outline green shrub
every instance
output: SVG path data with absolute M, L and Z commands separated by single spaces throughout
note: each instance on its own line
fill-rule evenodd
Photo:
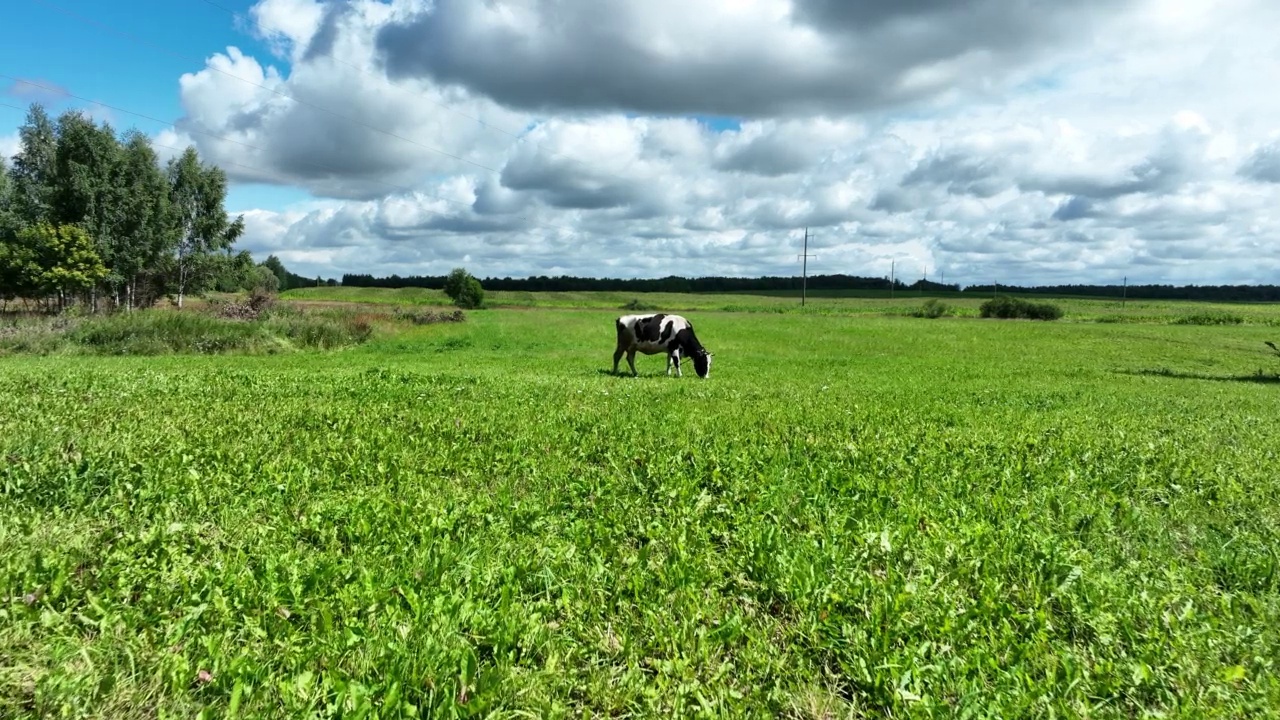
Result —
M 621 309 L 631 311 L 649 311 L 656 310 L 657 306 L 634 298 L 623 305 Z
M 454 302 L 457 306 L 468 309 L 474 309 L 482 307 L 484 298 L 484 291 L 479 281 L 463 268 L 455 268 L 446 279 L 443 290 Z
M 465 314 L 460 310 L 445 312 L 423 311 L 424 312 L 406 311 L 397 307 L 393 314 L 396 319 L 410 322 L 415 325 L 463 322 L 465 321 Z
M 931 298 L 923 303 L 923 305 L 912 312 L 913 317 L 933 318 L 937 318 L 954 314 L 954 310 L 946 303 L 936 298 Z
M 1011 296 L 999 296 L 986 301 L 980 306 L 980 316 L 986 318 L 1043 320 L 1047 321 L 1061 319 L 1063 312 L 1060 307 L 1051 303 L 1043 302 L 1035 302 Z

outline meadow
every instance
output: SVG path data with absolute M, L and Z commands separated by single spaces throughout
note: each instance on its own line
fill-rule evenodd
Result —
M 820 298 L 804 313 L 789 299 L 748 296 L 640 297 L 644 302 L 687 311 L 715 360 L 710 379 L 664 377 L 662 357 L 637 357 L 640 378 L 610 375 L 614 318 L 632 295 L 532 296 L 524 307 L 467 312 L 465 323 L 381 326 L 361 343 L 266 354 L 7 354 L 0 369 L 0 717 L 325 717 L 1252 718 L 1280 716 L 1280 389 L 1278 307 L 1127 303 L 1132 321 L 1096 321 L 1121 312 L 1094 301 L 1063 300 L 1068 316 L 1056 322 L 907 317 L 917 299 Z M 438 305 L 430 292 L 316 288 L 285 295 L 313 308 Z M 1240 324 L 1182 324 L 1178 319 L 1238 311 Z
M 798 292 L 710 293 L 548 292 L 487 291 L 487 303 L 499 308 L 617 310 L 637 301 L 641 310 L 827 315 L 838 316 L 910 316 L 931 298 L 947 303 L 954 317 L 979 317 L 979 307 L 988 297 L 950 293 L 899 292 L 892 295 L 886 291 L 810 291 L 802 308 Z M 1162 324 L 1255 324 L 1280 326 L 1280 308 L 1270 303 L 1217 303 L 1168 300 L 1123 300 L 1116 298 L 1056 297 L 1029 296 L 1032 301 L 1051 301 L 1062 308 L 1067 322 Z M 316 305 L 432 307 L 449 304 L 443 291 L 419 288 L 388 289 L 351 287 L 294 289 L 283 293 L 283 297 L 301 305 Z

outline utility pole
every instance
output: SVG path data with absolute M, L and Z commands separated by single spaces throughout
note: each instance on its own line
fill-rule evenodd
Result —
M 803 252 L 801 256 L 803 262 L 802 269 L 802 308 L 805 304 L 807 293 L 807 260 L 809 256 L 807 252 L 807 245 L 809 234 L 807 227 L 805 229 Z
M 895 272 L 896 264 L 896 258 L 891 261 L 891 273 L 890 296 L 892 300 L 894 298 L 894 294 L 896 282 L 896 276 Z
M 1125 307 L 1127 302 L 1127 276 L 1128 275 L 1124 276 L 1124 281 L 1122 299 L 1122 311 Z

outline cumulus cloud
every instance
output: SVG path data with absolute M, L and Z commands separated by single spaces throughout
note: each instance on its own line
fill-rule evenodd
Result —
M 257 57 L 226 47 L 179 80 L 184 115 L 162 141 L 176 147 L 192 141 L 236 180 L 303 186 L 319 200 L 287 208 L 247 208 L 244 245 L 261 256 L 273 252 L 302 275 L 442 273 L 461 263 L 480 275 L 792 274 L 805 226 L 811 229 L 812 271 L 886 276 L 893 262 L 899 275 L 965 282 L 1196 282 L 1274 282 L 1279 266 L 1271 239 L 1280 234 L 1279 98 L 1267 82 L 1280 73 L 1270 29 L 1280 24 L 1280 5 L 1264 0 L 1093 0 L 1072 4 L 1007 0 L 838 2 L 834 0 L 503 0 L 499 3 L 456 0 L 261 0 L 249 12 L 252 34 L 267 41 L 273 56 Z
M 340 13 L 306 0 L 265 0 L 253 8 L 260 34 L 274 41 L 281 54 L 295 58 L 287 75 L 232 46 L 210 56 L 204 69 L 182 75 L 178 84 L 185 115 L 176 123 L 177 131 L 166 135 L 169 144 L 193 142 L 215 162 L 239 163 L 226 169 L 237 180 L 299 184 L 324 196 L 363 199 L 413 189 L 419 177 L 493 168 L 500 164 L 511 137 L 491 132 L 486 125 L 523 127 L 525 117 L 482 99 L 472 99 L 444 89 L 422 89 L 393 83 L 370 72 L 372 30 L 387 21 L 387 7 L 375 1 L 342 4 Z M 330 53 L 304 61 L 305 50 L 321 31 L 330 34 Z
M 1280 183 L 1280 141 L 1260 147 L 1251 154 L 1240 167 L 1239 174 L 1246 178 L 1260 182 L 1271 183 Z
M 1084 0 L 1068 5 L 1047 0 L 936 0 L 847 2 L 843 0 L 618 0 L 508 0 L 496 4 L 467 0 L 438 0 L 378 30 L 376 44 L 392 77 L 414 76 L 463 86 L 512 106 L 538 111 L 577 109 L 671 114 L 706 113 L 756 117 L 865 110 L 921 98 L 1003 75 L 1015 64 L 1080 35 L 1132 4 L 1126 0 Z

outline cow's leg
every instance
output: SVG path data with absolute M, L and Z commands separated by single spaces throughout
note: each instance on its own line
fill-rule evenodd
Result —
M 618 374 L 618 365 L 625 351 L 623 346 L 619 345 L 616 349 L 613 358 L 613 374 Z
M 680 361 L 680 356 L 679 351 L 675 351 L 677 352 L 672 353 L 671 357 L 675 367 L 676 373 L 676 377 L 682 377 Z
M 672 364 L 673 360 L 673 354 L 668 353 L 666 357 L 665 374 L 669 377 L 671 373 Z
M 634 361 L 636 354 L 636 349 L 632 349 L 627 352 L 627 361 L 631 369 L 634 376 L 638 376 L 638 372 L 635 365 Z

